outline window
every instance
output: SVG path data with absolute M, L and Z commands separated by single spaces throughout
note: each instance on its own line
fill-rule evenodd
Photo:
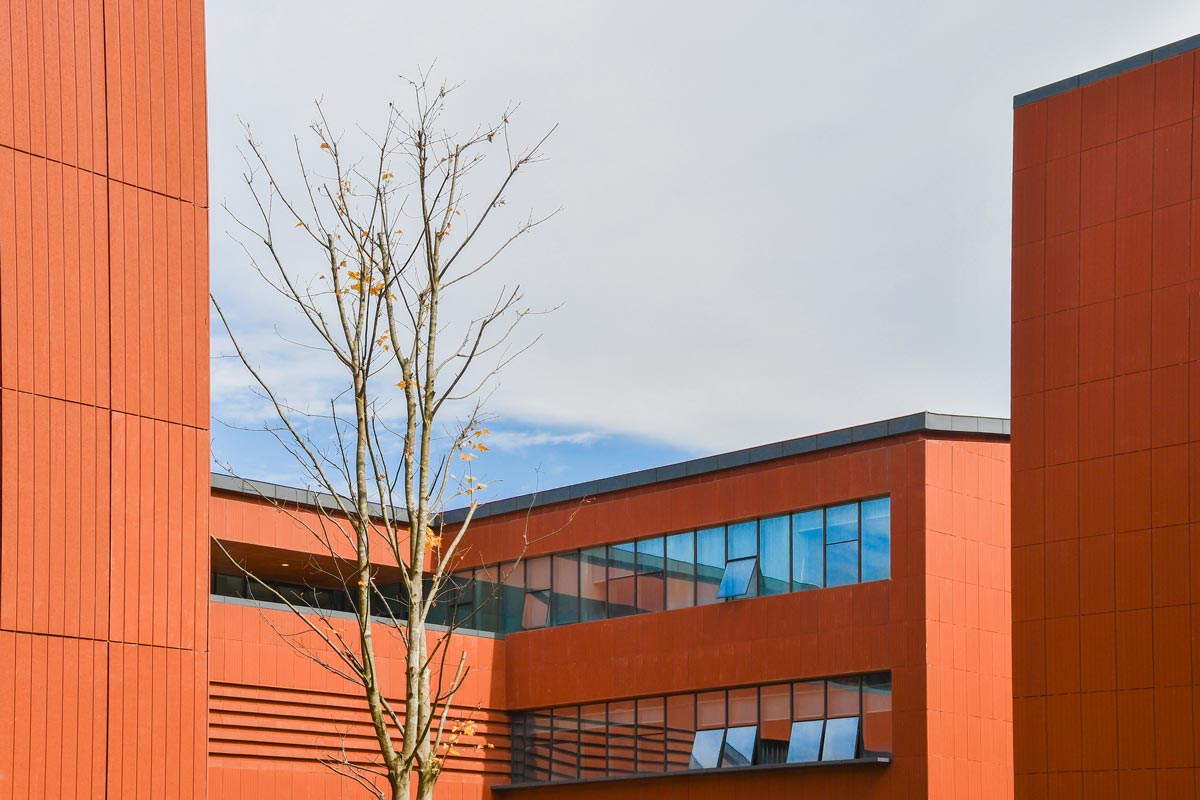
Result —
M 607 546 L 602 546 L 582 550 L 580 556 L 581 577 L 580 575 L 581 594 L 580 617 L 582 621 L 605 619 L 607 615 Z
M 792 590 L 796 591 L 824 587 L 824 513 L 821 509 L 792 515 Z
M 637 608 L 639 613 L 645 613 L 665 610 L 664 547 L 664 539 L 660 537 L 638 540 L 636 545 L 637 586 L 636 591 Z
M 526 630 L 542 628 L 548 624 L 550 615 L 552 587 L 551 575 L 552 569 L 550 557 L 545 556 L 531 559 L 525 563 L 525 591 L 522 621 L 522 628 Z
M 717 590 L 722 579 L 726 563 L 725 546 L 725 527 L 717 527 L 696 531 L 696 605 L 704 605 L 717 602 Z
M 826 586 L 838 586 L 859 582 L 859 521 L 858 517 L 859 507 L 857 503 L 826 508 Z
M 580 615 L 580 567 L 578 550 L 565 553 L 553 555 L 552 625 L 560 625 L 578 622 Z
M 693 606 L 695 602 L 695 536 L 691 531 L 666 537 L 666 609 L 675 609 Z
M 513 782 L 555 781 L 701 770 L 868 759 L 891 755 L 891 676 L 887 673 L 622 700 L 520 713 L 513 718 Z
M 733 598 L 746 596 L 751 593 L 751 588 L 755 579 L 758 558 L 753 556 L 727 562 L 717 594 L 717 598 Z
M 722 752 L 721 767 L 740 766 L 750 766 L 753 762 L 756 748 L 758 727 L 753 725 L 730 728 L 726 731 L 725 743 Z
M 789 517 L 783 516 L 760 520 L 758 528 L 759 576 L 758 594 L 765 596 L 790 592 L 790 570 Z
M 868 501 L 861 503 L 861 525 L 862 569 L 861 580 L 865 582 L 890 578 L 891 554 L 891 524 L 890 497 Z
M 499 576 L 502 581 L 500 611 L 500 629 L 504 634 L 519 631 L 523 629 L 522 623 L 524 614 L 525 596 L 525 562 L 509 562 L 500 566 Z
M 613 618 L 627 616 L 636 613 L 636 559 L 635 544 L 631 542 L 608 547 L 608 617 Z

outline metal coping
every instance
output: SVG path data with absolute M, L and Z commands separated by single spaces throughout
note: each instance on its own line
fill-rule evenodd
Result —
M 1142 67 L 1193 50 L 1200 48 L 1200 34 L 1192 36 L 1085 72 L 1014 96 L 1013 101 L 1014 109 Z
M 680 479 L 773 460 L 916 432 L 967 434 L 1006 437 L 1010 435 L 1010 420 L 1005 418 L 967 416 L 919 412 L 913 414 L 677 463 L 594 480 L 481 504 L 476 511 L 475 519 L 506 514 L 569 501 L 578 501 L 591 496 Z M 335 510 L 338 506 L 334 496 L 212 473 L 211 480 L 212 489 L 276 501 Z M 452 509 L 443 515 L 444 522 L 452 524 L 460 522 L 466 517 L 467 509 Z M 407 517 L 400 508 L 392 512 L 395 519 L 407 521 Z M 372 503 L 372 512 L 382 514 L 382 507 Z

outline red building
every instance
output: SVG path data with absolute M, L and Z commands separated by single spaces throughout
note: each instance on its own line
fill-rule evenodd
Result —
M 1200 429 L 1200 133 L 1198 36 L 1016 97 L 1014 122 L 1012 390 L 1014 739 L 1017 799 L 1081 797 L 1180 798 L 1196 796 L 1200 740 L 1193 732 L 1200 717 L 1200 648 L 1195 644 L 1200 596 L 1200 527 Z
M 479 616 L 479 634 L 460 634 L 452 650 L 466 649 L 474 671 L 453 715 L 479 721 L 478 739 L 495 747 L 448 760 L 439 790 L 446 797 L 489 797 L 488 786 L 538 797 L 608 797 L 631 791 L 665 797 L 727 797 L 739 791 L 806 797 L 1011 798 L 1011 722 L 1008 463 L 1007 422 L 1002 420 L 918 414 L 482 506 L 468 539 L 485 598 L 496 575 L 507 576 L 498 600 Z M 374 746 L 362 703 L 339 681 L 292 649 L 277 633 L 298 627 L 287 609 L 251 600 L 254 589 L 224 555 L 215 556 L 212 606 L 209 795 L 216 800 L 280 791 L 297 798 L 351 797 L 354 790 L 314 760 L 348 742 L 365 753 Z M 321 575 L 304 567 L 312 536 L 272 505 L 280 501 L 301 509 L 315 498 L 285 488 L 216 478 L 211 508 L 212 530 L 237 562 L 297 593 L 322 589 Z M 537 540 L 514 570 L 526 536 Z

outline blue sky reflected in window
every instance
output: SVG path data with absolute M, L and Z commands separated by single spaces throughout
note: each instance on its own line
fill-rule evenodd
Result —
M 809 763 L 818 761 L 820 757 L 820 749 L 825 720 L 821 719 L 794 722 L 792 726 L 787 757 L 787 763 Z
M 792 558 L 793 562 L 792 585 L 795 590 L 818 588 L 824 586 L 824 526 L 822 509 L 795 514 L 792 518 Z
M 831 544 L 858 539 L 858 503 L 853 503 L 826 508 L 826 543 Z
M 725 732 L 723 728 L 697 731 L 693 742 L 689 765 L 689 769 L 710 769 L 718 767 L 721 759 L 722 746 Z
M 862 581 L 882 580 L 890 577 L 891 550 L 890 497 L 862 502 L 862 531 L 861 535 L 862 549 Z
M 857 583 L 859 578 L 858 541 L 850 541 L 827 546 L 826 551 L 826 586 L 831 587 Z
M 734 524 L 728 526 L 727 551 L 727 558 L 731 560 L 757 555 L 757 521 L 750 521 Z
M 730 561 L 726 566 L 717 594 L 717 598 L 733 598 L 747 595 L 751 589 L 751 584 L 756 574 L 757 558 L 752 557 Z
M 857 746 L 859 723 L 859 717 L 850 717 L 827 720 L 825 738 L 821 756 L 821 761 L 847 760 L 854 759 L 857 754 Z
M 744 726 L 728 728 L 722 754 L 720 767 L 747 766 L 753 763 L 754 752 L 757 741 L 758 726 Z

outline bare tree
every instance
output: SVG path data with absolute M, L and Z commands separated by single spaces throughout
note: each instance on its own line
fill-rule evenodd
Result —
M 506 193 L 522 171 L 538 161 L 546 138 L 518 153 L 509 146 L 509 111 L 463 138 L 445 132 L 442 119 L 449 90 L 414 81 L 407 114 L 392 105 L 381 136 L 366 135 L 361 158 L 331 127 L 319 103 L 310 138 L 295 138 L 297 189 L 291 192 L 247 127 L 246 181 L 254 206 L 249 216 L 233 215 L 249 263 L 295 313 L 311 343 L 336 363 L 340 389 L 316 413 L 283 395 L 258 365 L 215 297 L 211 300 L 240 360 L 278 420 L 266 426 L 330 502 L 320 505 L 320 525 L 304 522 L 326 557 L 324 569 L 351 597 L 355 624 L 350 633 L 246 572 L 295 612 L 315 647 L 293 646 L 362 691 L 378 747 L 378 756 L 365 763 L 342 752 L 324 756 L 327 766 L 380 797 L 408 800 L 414 782 L 416 798 L 430 798 L 447 752 L 461 730 L 449 710 L 468 670 L 464 655 L 450 656 L 451 629 L 429 629 L 430 614 L 453 586 L 449 574 L 462 559 L 462 542 L 476 510 L 480 483 L 471 475 L 471 459 L 487 448 L 480 403 L 492 377 L 523 348 L 510 346 L 510 333 L 526 312 L 519 287 L 501 289 L 475 313 L 464 310 L 459 289 L 493 265 L 511 244 L 545 220 L 526 216 L 508 234 L 479 235 L 506 205 Z M 403 701 L 385 696 L 375 638 L 379 632 L 399 637 L 406 657 Z M 384 601 L 378 581 L 381 561 L 398 568 L 403 594 L 402 608 Z M 487 157 L 496 182 L 479 198 L 467 192 Z M 450 503 L 466 504 L 465 520 L 448 527 L 441 514 Z

